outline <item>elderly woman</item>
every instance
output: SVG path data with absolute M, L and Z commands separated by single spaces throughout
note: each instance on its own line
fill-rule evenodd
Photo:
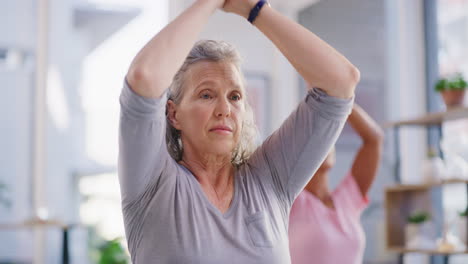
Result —
M 289 210 L 294 200 L 311 177 L 311 172 L 318 168 L 334 143 L 352 107 L 354 89 L 359 79 L 359 72 L 349 61 L 315 35 L 277 12 L 263 1 L 245 0 L 198 0 L 148 42 L 134 59 L 127 74 L 121 97 L 119 172 L 125 228 L 133 263 L 289 263 L 288 228 Z M 253 127 L 237 53 L 231 46 L 223 42 L 203 41 L 195 44 L 197 37 L 213 12 L 219 8 L 246 18 L 276 45 L 303 77 L 314 86 L 282 126 L 259 147 L 252 151 Z
M 292 264 L 331 263 L 362 264 L 365 245 L 365 236 L 360 221 L 361 214 L 368 204 L 367 193 L 375 178 L 378 170 L 382 151 L 383 133 L 381 129 L 371 117 L 359 106 L 355 105 L 348 119 L 349 123 L 361 138 L 362 143 L 356 155 L 350 171 L 333 192 L 329 188 L 329 172 L 335 163 L 335 153 L 333 149 L 303 191 L 294 202 L 290 214 L 289 236 Z M 336 254 L 338 248 L 340 253 Z

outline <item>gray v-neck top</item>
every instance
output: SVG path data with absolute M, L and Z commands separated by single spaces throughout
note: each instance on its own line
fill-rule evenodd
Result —
M 165 141 L 166 122 L 165 111 L 166 98 L 152 99 L 139 96 L 125 82 L 120 98 L 121 109 L 119 143 L 119 173 L 125 229 L 133 264 L 196 263 L 205 264 L 240 263 L 289 264 L 288 227 L 289 212 L 294 200 L 320 165 L 336 140 L 352 108 L 353 99 L 341 99 L 328 96 L 321 89 L 313 89 L 284 122 L 281 127 L 270 136 L 235 173 L 234 195 L 229 210 L 223 214 L 209 201 L 192 173 L 169 156 Z

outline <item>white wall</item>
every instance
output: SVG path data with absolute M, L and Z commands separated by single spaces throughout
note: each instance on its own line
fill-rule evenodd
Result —
M 12 65 L 8 65 L 0 61 L 0 80 L 2 84 L 2 97 L 0 101 L 0 144 L 1 148 L 0 155 L 0 180 L 7 185 L 8 190 L 5 195 L 12 203 L 9 209 L 0 206 L 0 223 L 9 223 L 19 221 L 29 216 L 32 208 L 31 182 L 31 134 L 32 126 L 31 117 L 34 101 L 32 97 L 34 92 L 31 85 L 34 80 L 33 63 L 34 32 L 33 28 L 35 16 L 33 1 L 2 1 L 0 11 L 0 48 L 18 52 L 22 58 Z M 0 230 L 0 260 L 17 259 L 24 261 L 30 260 L 32 255 L 32 247 L 31 232 L 24 230 Z M 24 249 L 23 255 L 17 251 L 18 247 Z
M 0 38 L 0 47 L 13 47 L 25 50 L 33 50 L 35 43 L 34 41 L 35 33 L 33 26 L 35 23 L 35 8 L 34 4 L 35 0 L 27 0 L 17 1 L 7 0 L 0 3 L 0 32 L 2 32 L 2 36 Z M 14 30 L 11 30 L 13 26 Z
M 95 43 L 89 33 L 76 27 L 75 20 L 75 5 L 86 0 L 49 0 L 49 37 L 47 104 L 47 116 L 45 144 L 45 163 L 44 199 L 49 213 L 49 217 L 70 224 L 79 222 L 79 214 L 75 199 L 77 190 L 74 174 L 90 167 L 99 167 L 97 163 L 90 160 L 86 153 L 85 134 L 86 129 L 81 87 L 83 62 Z M 0 4 L 0 49 L 19 50 L 28 59 L 24 65 L 20 60 L 16 68 L 5 68 L 0 60 L 0 81 L 4 86 L 0 107 L 0 128 L 1 132 L 0 143 L 2 150 L 0 154 L 0 180 L 8 184 L 10 190 L 7 194 L 13 203 L 10 210 L 0 207 L 0 223 L 18 223 L 33 216 L 33 182 L 32 153 L 34 97 L 34 63 L 36 34 L 37 0 L 5 1 Z M 10 231 L 0 230 L 0 262 L 7 260 L 31 263 L 34 258 L 34 233 L 20 230 Z M 61 263 L 62 251 L 62 233 L 55 228 L 50 228 L 46 233 L 46 239 L 41 241 L 44 251 L 38 263 Z M 126 13 L 125 7 L 120 6 L 115 9 L 97 11 L 90 7 L 89 14 L 99 22 L 109 22 L 111 18 L 115 17 L 121 26 L 134 15 L 133 9 Z M 81 251 L 75 260 L 79 263 L 85 263 L 88 257 L 86 251 Z M 81 243 L 83 250 L 87 250 L 87 240 L 71 241 L 73 255 L 73 245 Z M 122 73 L 114 90 L 120 91 L 124 74 Z M 110 30 L 105 34 L 100 30 L 101 40 L 108 36 Z M 161 15 L 167 13 L 161 5 Z M 99 71 L 106 71 L 106 67 L 100 67 Z M 118 109 L 112 113 L 118 117 Z M 112 98 L 117 104 L 118 98 Z M 109 24 L 102 24 L 102 29 Z M 114 60 L 106 63 L 116 63 Z
M 33 75 L 32 68 L 22 64 L 17 69 L 0 69 L 0 79 L 4 87 L 2 98 L 0 104 L 0 146 L 2 146 L 0 154 L 0 180 L 8 186 L 8 191 L 4 196 L 8 198 L 12 203 L 9 209 L 0 206 L 0 223 L 7 223 L 19 221 L 29 216 L 32 208 L 31 199 L 31 187 L 30 183 L 31 177 L 30 159 L 31 143 L 30 131 L 32 130 L 31 118 L 32 106 L 32 90 L 30 85 Z M 19 258 L 24 261 L 30 259 L 32 248 L 31 233 L 27 231 L 14 231 L 0 230 L 0 259 L 14 259 Z M 21 247 L 26 250 L 21 254 L 16 250 Z

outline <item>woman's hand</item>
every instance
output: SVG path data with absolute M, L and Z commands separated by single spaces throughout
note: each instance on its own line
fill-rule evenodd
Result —
M 252 9 L 256 4 L 259 0 L 224 0 L 224 5 L 222 9 L 226 12 L 233 13 L 243 17 L 247 19 Z

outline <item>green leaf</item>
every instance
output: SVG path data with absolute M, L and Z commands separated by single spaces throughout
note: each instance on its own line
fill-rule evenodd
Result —
M 467 82 L 461 73 L 456 73 L 456 74 L 449 78 L 441 78 L 436 82 L 435 87 L 435 91 L 440 92 L 446 90 L 464 90 L 468 87 L 468 83 Z
M 104 244 L 99 248 L 101 255 L 98 263 L 101 264 L 127 264 L 128 262 L 128 258 L 126 253 L 124 249 L 121 245 L 118 238 L 113 240 L 104 242 Z
M 439 92 L 445 90 L 449 87 L 449 81 L 447 79 L 443 78 L 438 80 L 435 86 L 435 90 Z
M 425 222 L 429 220 L 430 219 L 430 215 L 428 212 L 424 212 L 420 211 L 422 212 L 417 212 L 410 215 L 407 219 L 407 220 L 409 223 L 420 224 Z

